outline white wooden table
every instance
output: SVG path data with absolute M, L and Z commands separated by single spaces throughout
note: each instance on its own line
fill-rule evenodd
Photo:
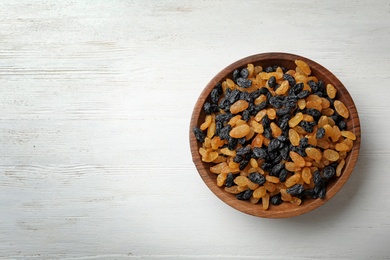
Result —
M 20 1 L 2 0 L 0 6 L 0 258 L 9 259 L 37 258 L 42 259 L 260 259 L 310 259 L 314 258 L 381 259 L 390 258 L 390 177 L 389 173 L 390 141 L 390 0 L 367 1 L 286 1 Z M 188 137 L 189 123 L 193 106 L 202 89 L 217 72 L 237 59 L 254 54 L 272 51 L 290 52 L 315 60 L 337 75 L 348 89 L 357 104 L 362 126 L 362 144 L 359 160 L 351 179 L 331 201 L 314 211 L 291 219 L 261 219 L 238 212 L 220 201 L 203 183 L 191 160 Z

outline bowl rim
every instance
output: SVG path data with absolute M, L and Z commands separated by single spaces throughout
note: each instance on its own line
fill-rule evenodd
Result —
M 285 218 L 297 216 L 311 211 L 321 206 L 334 197 L 350 177 L 356 164 L 359 154 L 361 139 L 361 133 L 360 122 L 356 106 L 349 92 L 339 79 L 327 69 L 315 61 L 299 55 L 281 52 L 266 52 L 245 57 L 232 63 L 220 71 L 213 77 L 202 91 L 196 102 L 192 113 L 189 132 L 190 138 L 190 147 L 193 161 L 200 176 L 208 187 L 217 197 L 230 206 L 244 213 L 259 217 L 268 218 Z M 248 206 L 250 202 L 242 201 L 237 200 L 234 195 L 227 193 L 213 181 L 207 171 L 198 151 L 199 145 L 193 133 L 193 128 L 198 125 L 203 106 L 211 91 L 217 83 L 227 78 L 236 69 L 241 68 L 250 63 L 257 63 L 261 62 L 265 63 L 269 60 L 274 60 L 272 63 L 276 65 L 276 60 L 286 60 L 290 62 L 298 59 L 302 60 L 308 64 L 312 70 L 317 71 L 329 78 L 330 82 L 324 82 L 325 84 L 332 83 L 341 95 L 343 99 L 347 100 L 350 117 L 348 122 L 349 130 L 352 130 L 356 136 L 352 150 L 348 154 L 342 175 L 335 180 L 333 186 L 328 190 L 324 199 L 311 199 L 305 200 L 304 204 L 287 210 L 263 210 L 259 204 L 257 208 Z

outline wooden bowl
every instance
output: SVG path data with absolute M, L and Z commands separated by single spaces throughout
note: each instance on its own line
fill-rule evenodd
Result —
M 315 209 L 321 206 L 334 196 L 342 187 L 351 175 L 359 154 L 361 136 L 360 123 L 356 107 L 350 95 L 345 87 L 332 73 L 318 63 L 301 56 L 284 53 L 264 53 L 247 57 L 239 60 L 228 66 L 216 75 L 207 85 L 199 97 L 194 108 L 190 124 L 190 144 L 193 161 L 202 179 L 212 192 L 224 202 L 236 209 L 242 212 L 259 217 L 272 218 L 286 218 L 300 215 Z M 206 100 L 210 100 L 209 95 L 216 83 L 221 82 L 227 78 L 233 78 L 232 74 L 235 69 L 246 67 L 247 64 L 251 63 L 256 66 L 259 65 L 263 67 L 278 65 L 290 69 L 295 69 L 296 66 L 294 61 L 298 59 L 305 61 L 310 67 L 313 75 L 326 84 L 329 83 L 333 84 L 338 90 L 337 98 L 345 104 L 349 110 L 350 116 L 347 120 L 347 129 L 353 132 L 357 138 L 352 149 L 345 159 L 346 163 L 341 176 L 333 178 L 327 185 L 327 192 L 324 199 L 305 199 L 299 207 L 287 202 L 277 206 L 273 205 L 267 210 L 263 210 L 261 205 L 257 204 L 253 204 L 248 201 L 239 200 L 233 195 L 226 192 L 216 184 L 216 174 L 210 172 L 209 168 L 212 164 L 203 162 L 199 153 L 199 149 L 201 145 L 196 139 L 193 133 L 193 128 L 204 122 L 205 114 L 203 110 L 203 106 Z

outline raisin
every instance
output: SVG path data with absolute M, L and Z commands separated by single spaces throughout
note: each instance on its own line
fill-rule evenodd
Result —
M 211 104 L 209 102 L 205 102 L 204 106 L 203 107 L 204 112 L 208 115 L 212 113 L 213 111 Z
M 315 120 L 318 120 L 321 116 L 321 112 L 315 109 L 311 108 L 307 109 L 306 112 L 307 114 L 312 116 Z
M 322 128 L 318 128 L 316 134 L 316 138 L 318 139 L 322 139 L 325 135 L 325 129 L 321 127 Z
M 241 155 L 243 156 L 250 153 L 251 151 L 251 147 L 249 146 L 245 146 L 247 147 L 241 147 L 237 149 L 236 153 L 237 155 Z
M 230 94 L 226 94 L 226 98 L 230 103 L 231 104 L 235 103 L 239 98 L 240 96 L 240 91 L 236 89 L 234 89 Z
M 340 120 L 340 121 L 337 122 L 337 125 L 341 131 L 346 129 L 347 127 L 347 125 L 345 121 Z
M 215 134 L 218 136 L 220 136 L 220 133 L 223 127 L 223 123 L 219 121 L 216 122 Z
M 288 74 L 284 74 L 283 77 L 283 79 L 288 81 L 290 86 L 293 87 L 296 83 L 296 82 L 293 76 L 292 76 Z
M 304 148 L 308 147 L 309 143 L 308 142 L 308 138 L 304 137 L 302 138 L 301 138 L 299 142 L 299 146 L 300 148 Z
M 285 169 L 282 169 L 279 174 L 279 178 L 280 182 L 285 182 L 287 178 L 289 172 Z
M 274 96 L 272 97 L 271 97 L 267 100 L 269 100 L 269 104 L 275 108 L 279 109 L 280 108 L 283 106 L 283 99 L 280 99 L 282 98 L 278 96 Z
M 231 125 L 228 124 L 220 130 L 219 136 L 221 140 L 229 140 L 230 137 L 229 134 L 232 129 Z
M 297 94 L 297 98 L 300 99 L 302 99 L 308 97 L 310 95 L 310 91 L 308 90 L 305 90 L 301 91 L 301 92 Z
M 324 179 L 327 180 L 328 180 L 333 177 L 336 173 L 335 168 L 331 166 L 326 166 L 323 170 L 322 174 Z
M 226 179 L 225 187 L 226 185 L 226 187 L 230 187 L 233 186 L 234 182 L 233 183 L 234 179 L 234 175 L 232 173 L 228 173 Z
M 280 109 L 279 108 L 276 112 L 276 115 L 279 117 L 290 113 L 291 109 L 288 107 L 284 107 Z
M 320 186 L 324 185 L 325 182 L 324 181 L 322 177 L 321 176 L 320 172 L 317 170 L 313 172 L 313 181 L 316 186 Z
M 291 88 L 290 88 L 289 92 L 289 96 L 297 95 L 299 93 L 303 90 L 304 86 L 304 84 L 302 83 L 298 83 L 296 84 Z
M 269 144 L 268 147 L 268 152 L 271 152 L 275 150 L 279 149 L 280 144 L 281 142 L 277 139 L 272 139 Z
M 247 77 L 248 79 L 249 73 L 249 72 L 247 68 L 243 68 L 240 72 L 241 77 L 246 79 Z
M 254 147 L 256 148 L 253 148 L 253 154 L 255 158 L 260 159 L 265 159 L 267 157 L 267 153 L 266 152 L 263 148 L 258 147 Z
M 309 122 L 304 120 L 302 120 L 299 125 L 308 133 L 312 133 L 313 131 L 313 126 L 317 123 L 313 122 Z
M 302 194 L 304 196 L 309 198 L 313 198 L 314 193 L 314 189 L 307 189 L 303 191 Z
M 233 151 L 234 150 L 235 150 L 238 144 L 238 139 L 230 137 L 229 136 L 228 143 L 228 149 Z
M 304 191 L 304 188 L 302 184 L 296 184 L 291 187 L 287 189 L 287 193 L 289 193 L 289 194 L 294 196 L 299 195 Z
M 309 83 L 308 84 L 312 91 L 314 93 L 318 91 L 318 88 L 317 83 L 312 80 L 311 80 L 307 82 Z
M 253 191 L 250 189 L 248 189 L 236 195 L 236 198 L 240 200 L 249 200 L 252 195 Z
M 266 171 L 270 171 L 272 169 L 273 165 L 274 164 L 270 163 L 264 162 L 261 166 L 262 169 Z
M 280 171 L 283 169 L 284 169 L 284 164 L 280 163 L 279 163 L 275 165 L 274 165 L 270 173 L 268 173 L 272 176 L 279 176 Z
M 269 128 L 270 126 L 270 120 L 268 116 L 269 115 L 265 115 L 262 119 L 261 122 L 264 128 L 265 130 L 265 128 Z
M 243 160 L 243 156 L 239 155 L 237 155 L 233 158 L 233 162 L 238 163 L 239 163 Z
M 218 89 L 214 88 L 211 92 L 211 95 L 210 93 L 212 103 L 216 103 L 214 104 L 218 103 L 219 97 Z
M 273 76 L 271 76 L 268 80 L 268 86 L 271 88 L 275 89 L 276 83 L 276 78 Z
M 233 116 L 233 115 L 229 113 L 226 113 L 222 114 L 218 114 L 215 118 L 216 122 L 227 123 Z
M 270 198 L 270 202 L 274 205 L 279 205 L 283 203 L 283 200 L 281 198 L 281 194 L 279 193 L 275 195 Z
M 288 160 L 289 158 L 289 148 L 286 144 L 284 147 L 280 149 L 280 155 L 283 160 Z
M 268 66 L 267 68 L 266 66 L 265 72 L 270 73 L 270 72 L 274 72 L 275 70 L 272 66 Z
M 349 112 L 347 108 L 344 103 L 338 100 L 336 100 L 335 99 L 334 104 L 335 109 L 339 115 L 345 118 L 348 118 L 349 116 Z
M 194 127 L 193 130 L 194 133 L 196 138 L 199 142 L 204 143 L 205 139 L 205 135 L 202 130 L 198 127 Z
M 263 185 L 266 181 L 265 177 L 257 172 L 253 172 L 248 175 L 249 180 L 253 182 L 254 183 L 261 185 Z
M 243 88 L 248 88 L 252 86 L 252 81 L 250 79 L 246 79 L 241 77 L 237 79 L 237 85 Z
M 249 164 L 249 160 L 242 160 L 239 165 L 239 170 L 244 170 L 247 165 Z
M 248 110 L 244 110 L 242 113 L 242 118 L 241 119 L 247 122 L 250 118 L 250 114 Z
M 237 80 L 240 76 L 240 71 L 237 69 L 233 71 L 233 78 L 234 82 L 237 82 Z
M 325 185 L 324 185 L 322 186 L 321 186 L 317 194 L 319 195 L 317 196 L 321 199 L 324 199 L 326 194 L 326 192 L 327 190 Z

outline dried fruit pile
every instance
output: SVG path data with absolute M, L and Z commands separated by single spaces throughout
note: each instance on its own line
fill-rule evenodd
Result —
M 328 180 L 341 176 L 347 154 L 352 148 L 355 135 L 346 129 L 345 119 L 349 117 L 349 112 L 345 105 L 337 99 L 337 89 L 331 84 L 326 84 L 311 74 L 311 69 L 304 61 L 296 60 L 296 70 L 288 70 L 278 66 L 263 68 L 249 63 L 246 68 L 234 71 L 232 79 L 228 78 L 217 84 L 211 92 L 209 101 L 205 103 L 203 108 L 206 114 L 205 120 L 200 126 L 193 129 L 195 136 L 202 145 L 199 151 L 203 161 L 211 163 L 210 171 L 217 174 L 217 185 L 224 188 L 226 192 L 236 194 L 237 199 L 262 204 L 263 209 L 268 209 L 270 204 L 278 205 L 286 201 L 299 206 L 304 198 L 325 198 Z

